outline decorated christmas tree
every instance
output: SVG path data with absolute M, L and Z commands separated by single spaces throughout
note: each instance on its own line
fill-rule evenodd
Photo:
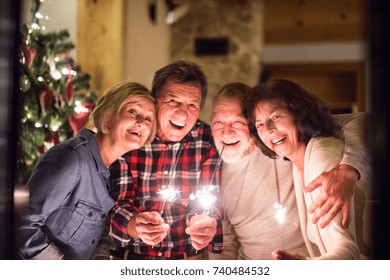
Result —
M 83 73 L 70 54 L 75 45 L 69 39 L 69 33 L 66 29 L 53 32 L 44 32 L 45 27 L 40 25 L 40 21 L 43 17 L 39 11 L 43 0 L 36 0 L 31 2 L 31 21 L 25 24 L 21 29 L 20 71 L 19 112 L 18 128 L 19 134 L 18 165 L 17 180 L 24 183 L 28 178 L 39 157 L 52 146 L 78 133 L 80 129 L 88 124 L 88 117 L 95 105 L 96 95 L 88 90 L 90 77 L 88 73 Z

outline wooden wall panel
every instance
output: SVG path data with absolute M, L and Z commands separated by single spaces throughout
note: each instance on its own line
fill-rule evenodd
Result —
M 267 65 L 266 69 L 267 79 L 281 78 L 291 80 L 299 84 L 312 93 L 318 96 L 324 101 L 331 105 L 334 112 L 349 112 L 366 111 L 365 104 L 364 63 L 308 63 L 306 64 L 287 64 Z
M 123 8 L 124 4 L 123 0 L 78 0 L 77 5 L 77 24 L 78 28 L 77 33 L 77 54 L 78 64 L 82 67 L 83 71 L 87 72 L 92 76 L 91 83 L 91 89 L 99 95 L 103 94 L 109 88 L 122 81 L 122 77 L 123 32 Z
M 339 0 L 335 1 L 325 0 L 264 0 L 265 22 L 265 44 L 292 43 L 325 42 L 350 41 L 366 41 L 366 36 L 367 23 L 366 14 L 366 0 Z

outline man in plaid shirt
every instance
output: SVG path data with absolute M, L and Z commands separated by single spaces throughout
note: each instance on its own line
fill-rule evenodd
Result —
M 184 61 L 178 61 L 162 68 L 155 73 L 151 91 L 157 102 L 157 117 L 158 121 L 156 137 L 152 143 L 137 150 L 128 152 L 111 165 L 111 195 L 115 202 L 111 218 L 111 231 L 115 246 L 111 253 L 114 258 L 123 259 L 206 259 L 205 248 L 214 253 L 222 253 L 222 240 L 221 209 L 219 200 L 220 160 L 212 138 L 210 126 L 197 119 L 205 102 L 207 94 L 207 80 L 198 65 Z M 208 206 L 204 203 L 212 201 Z

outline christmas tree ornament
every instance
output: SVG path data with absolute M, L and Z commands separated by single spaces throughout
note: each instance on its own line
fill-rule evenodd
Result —
M 67 29 L 50 32 L 45 32 L 45 27 L 40 24 L 41 20 L 49 21 L 50 17 L 40 14 L 39 9 L 45 3 L 41 0 L 31 0 L 31 21 L 21 27 L 21 40 L 19 66 L 20 77 L 18 110 L 20 117 L 17 122 L 18 130 L 18 141 L 17 176 L 18 183 L 25 183 L 29 177 L 34 166 L 41 155 L 50 147 L 74 135 L 68 117 L 75 114 L 75 99 L 94 103 L 97 98 L 95 93 L 89 91 L 89 81 L 91 77 L 88 73 L 84 73 L 71 57 L 71 50 L 76 46 L 69 39 L 69 33 Z M 87 111 L 83 116 L 77 127 L 77 133 L 86 122 L 91 111 Z
M 24 74 L 20 76 L 20 89 L 22 92 L 26 92 L 30 89 L 31 85 L 31 83 L 27 76 L 27 75 Z
M 53 92 L 49 90 L 43 90 L 39 92 L 39 100 L 41 109 L 44 114 L 46 113 L 51 105 L 51 104 L 53 97 Z

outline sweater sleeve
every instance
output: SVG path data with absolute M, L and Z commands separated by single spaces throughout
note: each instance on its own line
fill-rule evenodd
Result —
M 321 253 L 320 259 L 359 259 L 359 251 L 356 242 L 356 233 L 353 222 L 347 229 L 341 226 L 342 213 L 338 213 L 329 225 L 322 229 L 316 224 L 308 223 L 309 238 L 317 244 Z M 323 172 L 331 169 L 338 165 L 342 157 L 343 145 L 342 141 L 333 137 L 311 139 L 308 145 L 305 154 L 305 181 L 311 181 Z M 305 194 L 306 205 L 310 205 L 314 201 L 319 194 L 320 190 L 316 189 L 315 192 Z M 354 208 L 351 204 L 350 215 L 351 219 L 354 219 Z
M 345 143 L 343 157 L 340 164 L 347 164 L 355 168 L 359 172 L 360 178 L 369 164 L 371 167 L 371 156 L 369 151 L 368 134 L 369 124 L 370 118 L 370 114 L 366 112 L 357 112 L 359 113 L 333 115 L 334 120 L 336 125 L 341 128 L 341 133 L 340 138 L 344 140 Z

